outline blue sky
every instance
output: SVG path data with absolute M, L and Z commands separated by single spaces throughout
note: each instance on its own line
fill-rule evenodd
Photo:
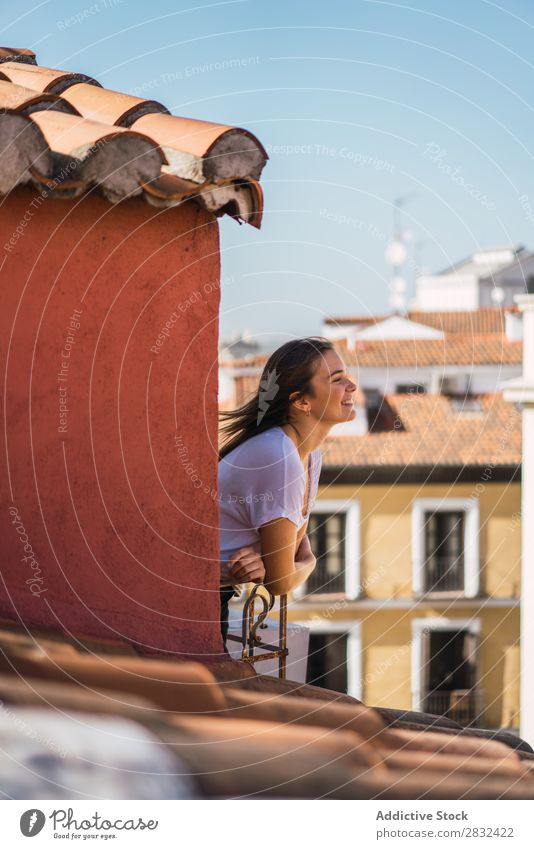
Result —
M 510 0 L 500 5 L 486 0 L 416 0 L 410 3 L 331 0 L 327 3 L 250 0 L 212 3 L 177 0 L 154 0 L 150 3 L 127 0 L 75 0 L 32 3 L 22 0 L 2 10 L 2 43 L 33 48 L 40 64 L 90 73 L 105 86 L 163 101 L 174 113 L 247 127 L 259 137 L 271 155 L 263 176 L 266 210 L 262 231 L 221 220 L 222 276 L 221 333 L 249 328 L 263 340 L 318 333 L 322 315 L 387 311 L 389 270 L 383 252 L 393 230 L 393 203 L 404 196 L 402 227 L 412 235 L 408 245 L 411 259 L 404 271 L 411 294 L 415 267 L 438 270 L 479 248 L 516 243 L 534 248 L 534 2 Z

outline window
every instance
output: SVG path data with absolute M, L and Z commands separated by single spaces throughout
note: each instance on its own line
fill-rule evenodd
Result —
M 347 634 L 317 634 L 310 634 L 306 679 L 307 683 L 333 690 L 346 694 L 348 681 L 347 670 Z
M 464 589 L 464 522 L 465 516 L 463 511 L 442 511 L 431 512 L 424 511 L 425 542 L 424 563 L 424 588 L 425 592 L 455 590 L 459 591 Z
M 474 499 L 419 499 L 414 502 L 412 531 L 413 565 L 413 591 L 418 594 L 443 593 L 460 594 L 469 597 L 477 596 L 479 589 L 479 511 L 478 502 Z
M 317 566 L 307 582 L 307 592 L 345 593 L 345 546 L 346 518 L 345 514 L 323 514 L 315 513 L 310 515 L 309 523 L 307 531 L 312 549 L 317 559 Z
M 369 433 L 375 433 L 388 432 L 399 428 L 395 428 L 395 422 L 396 418 L 387 400 L 383 397 L 382 393 L 375 389 L 365 389 L 365 401 Z
M 458 389 L 458 382 L 456 377 L 449 377 L 443 376 L 441 380 L 440 394 L 448 395 L 455 394 Z
M 459 414 L 468 414 L 483 415 L 483 408 L 481 402 L 478 398 L 471 395 L 462 395 L 458 396 L 451 396 L 450 401 L 453 411 Z
M 425 393 L 426 389 L 424 384 L 414 383 L 409 384 L 397 384 L 397 385 L 395 390 L 397 394 L 414 394 L 419 395 Z
M 334 622 L 326 620 L 303 621 L 295 623 L 310 630 L 306 676 L 306 683 L 348 694 L 358 699 L 362 699 L 361 664 L 361 625 L 359 621 L 347 620 Z
M 412 706 L 414 710 L 445 716 L 464 725 L 476 724 L 479 720 L 482 706 L 483 692 L 478 683 L 478 665 L 477 660 L 480 623 L 479 619 L 465 620 L 440 618 L 415 619 L 412 624 L 413 632 L 412 655 Z
M 317 560 L 316 567 L 306 583 L 297 588 L 294 592 L 295 599 L 304 598 L 313 600 L 319 596 L 336 595 L 348 598 L 356 598 L 359 592 L 359 506 L 357 502 L 338 500 L 318 500 L 310 514 L 307 532 L 312 550 Z

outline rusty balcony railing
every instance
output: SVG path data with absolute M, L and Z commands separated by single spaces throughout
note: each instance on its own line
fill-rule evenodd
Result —
M 477 688 L 436 691 L 427 694 L 424 701 L 424 710 L 429 713 L 444 716 L 465 726 L 477 724 L 480 718 L 482 709 L 482 692 Z
M 253 664 L 278 657 L 280 679 L 286 677 L 286 659 L 288 654 L 287 639 L 287 595 L 280 595 L 279 600 L 279 645 L 264 643 L 259 633 L 260 629 L 268 628 L 265 620 L 275 604 L 275 598 L 263 584 L 256 584 L 249 593 L 243 607 L 241 635 L 227 633 L 227 639 L 242 645 L 242 660 Z M 257 601 L 261 602 L 262 608 L 255 620 L 255 605 Z M 256 650 L 263 650 L 262 652 L 254 654 Z

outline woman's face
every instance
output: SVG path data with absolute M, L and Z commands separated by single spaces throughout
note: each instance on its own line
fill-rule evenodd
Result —
M 347 374 L 343 359 L 333 350 L 326 350 L 319 358 L 316 370 L 311 382 L 314 394 L 305 396 L 306 401 L 310 404 L 310 415 L 319 420 L 333 424 L 353 420 L 356 415 L 353 399 L 357 386 Z

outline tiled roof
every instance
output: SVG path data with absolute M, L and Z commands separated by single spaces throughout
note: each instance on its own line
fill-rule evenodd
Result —
M 388 466 L 480 466 L 491 462 L 497 466 L 518 465 L 521 461 L 521 418 L 514 406 L 504 401 L 500 393 L 471 396 L 463 411 L 463 398 L 455 399 L 446 395 L 409 393 L 384 395 L 384 402 L 388 410 L 388 418 L 393 422 L 392 429 L 363 435 L 339 436 L 330 435 L 323 445 L 323 466 L 347 467 Z M 258 388 L 258 375 L 246 374 L 235 377 L 235 396 L 219 406 L 219 410 L 232 410 L 244 404 Z M 365 392 L 358 389 L 356 400 L 358 406 L 365 407 Z M 480 412 L 472 411 L 471 401 L 479 402 Z
M 462 400 L 443 395 L 413 394 L 384 395 L 384 403 L 388 405 L 389 418 L 393 419 L 393 428 L 387 431 L 348 436 L 329 436 L 323 445 L 323 466 L 348 467 L 387 466 L 481 466 L 490 462 L 497 466 L 518 465 L 521 461 L 521 418 L 517 411 L 497 393 L 469 397 L 480 404 L 480 412 L 462 411 Z M 258 376 L 245 375 L 236 378 L 236 397 L 221 405 L 220 409 L 231 410 L 245 403 L 257 386 Z M 356 401 L 361 407 L 365 404 L 364 392 L 360 390 Z
M 470 334 L 474 335 L 485 334 L 503 334 L 505 330 L 505 315 L 509 312 L 518 312 L 518 309 L 509 307 L 504 309 L 497 307 L 490 307 L 469 311 L 445 311 L 427 312 L 414 310 L 409 312 L 408 317 L 411 321 L 433 327 L 447 334 Z
M 356 343 L 354 349 L 340 344 L 340 353 L 348 366 L 371 367 L 413 367 L 451 365 L 519 365 L 522 361 L 522 343 L 518 341 L 510 342 L 501 334 L 489 334 L 469 335 L 455 334 L 439 339 L 387 340 L 367 340 Z
M 91 653 L 84 651 L 74 635 L 37 638 L 25 630 L 1 630 L 0 635 L 0 695 L 8 721 L 1 726 L 0 771 L 3 792 L 12 798 L 41 798 L 44 779 L 56 798 L 66 798 L 60 779 L 68 779 L 67 793 L 77 795 L 84 772 L 70 750 L 69 734 L 59 734 L 65 753 L 47 745 L 47 727 L 58 729 L 58 717 L 74 726 L 78 722 L 99 734 L 109 719 L 119 717 L 128 722 L 128 739 L 137 740 L 142 729 L 155 737 L 159 750 L 175 760 L 163 772 L 178 774 L 192 782 L 200 798 L 222 798 L 467 799 L 534 798 L 532 749 L 522 740 L 497 732 L 466 728 L 440 717 L 410 712 L 408 721 L 404 721 L 404 711 L 369 707 L 344 694 L 256 674 L 249 664 L 222 660 L 206 665 L 169 658 L 143 658 L 121 653 L 121 644 L 111 647 L 91 645 Z M 37 718 L 44 742 L 24 746 L 28 722 L 12 721 Z M 180 798 L 180 788 L 168 785 L 169 798 Z M 106 772 L 120 772 L 121 761 L 115 760 Z M 24 766 L 13 776 L 13 762 Z M 94 775 L 99 776 L 98 765 L 92 764 Z
M 345 340 L 337 340 L 335 346 L 347 366 L 387 368 L 456 365 L 520 365 L 522 361 L 522 341 L 510 341 L 502 334 L 463 335 L 458 333 L 440 339 L 364 340 L 355 343 L 354 348 L 348 347 Z M 239 360 L 222 362 L 223 366 L 227 365 L 236 368 L 263 368 L 269 355 L 263 354 L 258 356 Z
M 324 318 L 324 324 L 338 326 L 358 324 L 364 326 L 375 324 L 385 320 L 391 316 L 389 314 L 379 315 L 367 315 L 331 316 Z
M 410 310 L 405 317 L 411 321 L 441 330 L 446 334 L 478 335 L 483 334 L 502 334 L 505 330 L 504 318 L 507 312 L 518 312 L 518 308 L 510 307 L 503 308 L 497 307 L 489 307 L 476 310 L 440 311 L 432 311 Z M 329 317 L 325 320 L 325 324 L 335 326 L 342 326 L 358 324 L 363 326 L 378 323 L 389 317 L 388 315 L 360 316 L 349 316 Z
M 350 466 L 449 466 L 483 466 L 491 462 L 494 466 L 517 465 L 521 462 L 521 417 L 515 407 L 504 401 L 500 393 L 476 396 L 481 408 L 480 412 L 461 412 L 461 399 L 458 412 L 451 398 L 442 395 L 420 394 L 385 395 L 395 417 L 394 430 L 378 433 L 370 433 L 360 436 L 329 436 L 323 446 L 323 466 L 345 467 Z
M 76 197 L 95 185 L 111 203 L 138 195 L 154 206 L 174 206 L 190 198 L 216 214 L 227 213 L 258 228 L 261 224 L 262 192 L 258 181 L 268 156 L 260 143 L 248 130 L 171 115 L 165 106 L 157 102 L 105 89 L 93 78 L 80 73 L 37 66 L 32 51 L 0 47 L 0 128 L 2 143 L 0 154 L 0 193 L 6 193 L 16 186 L 27 183 L 46 189 L 56 197 Z

